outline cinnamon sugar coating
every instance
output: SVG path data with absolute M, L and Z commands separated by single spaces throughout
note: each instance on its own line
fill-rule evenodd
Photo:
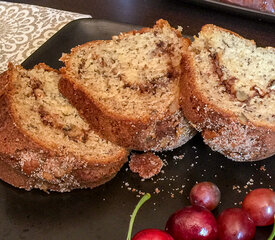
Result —
M 154 150 L 158 151 L 176 148 L 185 143 L 196 133 L 186 120 L 179 105 L 179 84 L 182 74 L 182 69 L 180 65 L 182 60 L 182 52 L 187 50 L 189 40 L 182 38 L 180 30 L 171 27 L 167 21 L 159 20 L 153 28 L 144 28 L 140 30 L 121 34 L 108 41 L 97 41 L 89 42 L 72 49 L 70 54 L 64 54 L 61 59 L 66 65 L 61 71 L 64 77 L 60 80 L 59 88 L 63 95 L 76 107 L 83 117 L 87 119 L 92 129 L 108 140 L 126 148 L 144 151 Z
M 271 47 L 264 48 L 256 47 L 255 42 L 245 39 L 237 34 L 213 25 L 205 25 L 184 56 L 183 67 L 185 71 L 181 89 L 182 107 L 186 117 L 197 130 L 201 132 L 205 142 L 215 151 L 217 151 L 229 158 L 236 161 L 254 161 L 266 158 L 275 154 L 275 92 L 273 85 L 275 74 L 275 50 Z
M 1 162 L 0 167 L 0 178 L 14 186 L 28 190 L 36 188 L 46 191 L 58 191 L 62 192 L 69 191 L 76 188 L 92 188 L 104 183 L 114 177 L 127 159 L 128 152 L 124 149 L 102 139 L 92 131 L 89 128 L 88 124 L 79 116 L 77 112 L 58 91 L 58 81 L 60 77 L 58 72 L 41 63 L 33 69 L 26 70 L 19 66 L 15 67 L 10 65 L 6 76 L 8 76 L 8 87 L 0 98 L 0 158 Z

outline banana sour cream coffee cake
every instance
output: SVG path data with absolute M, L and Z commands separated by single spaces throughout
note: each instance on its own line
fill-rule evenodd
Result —
M 8 70 L 0 76 L 0 178 L 11 185 L 28 190 L 36 188 L 46 191 L 69 191 L 76 188 L 92 188 L 111 180 L 127 160 L 128 150 L 155 151 L 170 150 L 180 146 L 193 137 L 197 130 L 201 132 L 205 143 L 213 149 L 236 161 L 253 161 L 263 159 L 275 154 L 275 50 L 271 47 L 264 48 L 256 47 L 255 42 L 245 39 L 237 34 L 213 25 L 205 25 L 192 43 L 187 39 L 182 37 L 180 29 L 173 29 L 166 20 L 159 20 L 153 28 L 146 28 L 114 36 L 112 40 L 93 41 L 73 48 L 69 54 L 64 54 L 61 59 L 66 64 L 59 72 L 42 63 L 29 70 L 10 64 Z M 162 161 L 152 153 L 141 155 L 131 155 L 130 168 L 145 178 L 149 178 L 160 171 L 163 165 Z
M 194 129 L 188 124 L 180 108 L 179 99 L 180 90 L 179 85 L 183 72 L 181 66 L 182 54 L 189 47 L 189 40 L 183 38 L 180 31 L 173 28 L 165 20 L 159 20 L 153 28 L 144 28 L 140 30 L 121 34 L 108 41 L 95 41 L 87 43 L 72 49 L 71 54 L 64 54 L 61 59 L 65 63 L 65 67 L 61 70 L 63 75 L 59 85 L 59 89 L 87 120 L 92 128 L 103 137 L 121 146 L 131 149 L 146 151 L 151 150 L 158 151 L 176 148 L 187 142 L 195 133 Z
M 254 41 L 248 40 L 232 32 L 213 25 L 205 25 L 190 47 L 190 51 L 185 53 L 185 59 L 184 63 L 185 73 L 181 89 L 182 105 L 185 115 L 192 123 L 195 128 L 201 132 L 205 142 L 214 150 L 222 153 L 229 158 L 238 161 L 251 161 L 263 159 L 275 154 L 275 49 L 271 47 L 263 48 L 257 47 Z
M 93 132 L 85 121 L 80 117 L 78 113 L 58 91 L 58 82 L 60 78 L 60 74 L 44 64 L 40 64 L 31 70 L 26 70 L 19 66 L 15 67 L 10 65 L 8 70 L 1 78 L 1 89 L 6 89 L 1 92 L 0 105 L 0 178 L 14 186 L 28 190 L 34 188 L 38 189 L 64 192 L 77 188 L 93 188 L 113 178 L 127 160 L 128 152 L 124 149 L 103 139 Z

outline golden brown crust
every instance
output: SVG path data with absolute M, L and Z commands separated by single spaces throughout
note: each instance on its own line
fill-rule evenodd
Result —
M 52 68 L 44 63 L 40 63 L 36 65 L 32 68 L 37 69 L 43 69 L 49 72 L 54 72 L 59 73 L 59 71 L 55 69 Z
M 194 136 L 195 132 L 186 121 L 181 110 L 178 106 L 178 98 L 174 104 L 177 106 L 177 110 L 172 113 L 168 110 L 162 117 L 154 116 L 146 117 L 138 119 L 134 116 L 123 116 L 116 112 L 112 112 L 91 96 L 86 89 L 76 82 L 75 78 L 69 71 L 72 65 L 71 58 L 77 51 L 90 45 L 94 45 L 101 44 L 109 41 L 92 41 L 76 47 L 72 49 L 70 54 L 66 54 L 60 58 L 65 63 L 66 67 L 61 69 L 60 70 L 63 76 L 59 83 L 59 91 L 69 100 L 71 104 L 75 106 L 83 117 L 88 121 L 92 129 L 104 138 L 110 141 L 126 148 L 144 151 L 158 151 L 172 149 L 182 145 Z M 126 33 L 120 34 L 117 38 L 124 38 L 130 35 L 134 35 L 138 33 L 144 33 L 152 30 L 152 28 L 143 28 L 137 32 L 136 30 Z M 187 49 L 190 44 L 190 40 L 182 38 L 181 31 L 175 30 L 177 36 L 181 37 L 185 49 Z M 165 25 L 170 24 L 166 21 L 161 19 L 156 23 L 155 27 L 161 28 Z
M 195 131 L 188 126 L 186 122 L 184 126 L 185 119 L 182 113 L 178 112 L 165 118 L 157 120 L 151 119 L 142 121 L 142 120 L 123 119 L 119 116 L 111 115 L 106 111 L 102 110 L 90 97 L 85 94 L 85 91 L 80 90 L 82 86 L 78 86 L 70 81 L 67 76 L 59 81 L 59 90 L 69 101 L 72 105 L 76 107 L 81 115 L 86 118 L 90 125 L 98 134 L 112 142 L 129 149 L 132 149 L 144 151 L 152 150 L 157 151 L 168 149 L 172 149 L 183 144 L 195 135 Z M 181 128 L 180 125 L 184 125 Z
M 0 96 L 0 178 L 14 186 L 30 190 L 33 188 L 38 188 L 45 191 L 58 191 L 62 192 L 69 191 L 76 188 L 92 188 L 102 184 L 114 177 L 121 167 L 127 160 L 128 152 L 122 149 L 113 155 L 104 158 L 104 161 L 101 162 L 97 159 L 93 159 L 85 160 L 68 153 L 63 153 L 59 152 L 55 149 L 51 149 L 36 141 L 27 135 L 21 129 L 15 122 L 13 118 L 8 99 L 7 94 Z M 47 67 L 41 64 L 35 68 Z M 53 71 L 48 66 L 47 71 Z M 12 65 L 10 65 L 10 72 L 12 69 Z M 12 76 L 11 71 L 8 76 Z
M 231 31 L 232 30 L 225 29 L 221 27 L 211 24 L 207 24 L 203 26 L 202 27 L 201 32 L 213 31 L 213 29 L 218 29 L 225 32 L 229 33 L 235 36 L 244 40 L 249 41 L 253 44 L 256 45 L 255 41 L 253 40 L 249 40 L 236 33 Z
M 134 35 L 138 33 L 142 34 L 143 33 L 150 32 L 152 29 L 153 28 L 145 27 L 138 30 L 133 30 L 126 33 L 122 33 L 119 35 L 117 36 L 121 39 L 126 37 L 130 35 Z M 157 20 L 155 25 L 154 28 L 156 27 L 158 28 L 162 28 L 166 26 L 169 26 L 170 28 L 170 23 L 169 25 L 168 21 L 167 21 L 163 19 L 158 19 L 160 20 Z M 178 37 L 182 37 L 182 35 L 180 31 L 175 29 L 173 29 L 177 35 Z
M 9 84 L 8 77 L 8 71 L 6 71 L 0 74 L 0 87 L 1 85 L 0 92 L 0 97 L 4 94 L 7 89 Z
M 202 27 L 201 33 L 202 32 L 206 33 L 209 31 L 213 31 L 213 29 L 218 29 L 218 30 L 226 32 L 242 39 L 250 42 L 254 45 L 256 45 L 255 41 L 254 40 L 250 40 L 243 37 L 238 34 L 227 29 L 222 28 L 212 24 L 207 24 Z M 218 106 L 219 105 L 214 105 L 217 110 L 218 113 L 220 113 L 228 118 L 235 118 L 237 122 L 239 120 L 238 116 L 235 116 L 233 112 L 229 109 L 225 109 Z M 275 131 L 275 125 L 268 124 L 264 124 L 263 122 L 259 120 L 258 122 L 254 121 L 253 124 L 251 123 L 245 123 L 248 124 L 252 124 L 252 126 L 256 127 L 263 128 L 270 130 L 273 132 Z M 194 68 L 193 60 L 188 50 L 183 58 L 183 62 L 187 62 L 187 65 L 191 65 L 186 67 L 188 68 Z M 203 99 L 203 103 L 204 102 L 209 106 L 213 105 L 212 104 L 208 99 L 201 94 L 200 94 Z M 269 51 L 271 48 L 275 53 L 275 48 L 271 47 L 266 47 Z M 194 74 L 192 74 L 192 77 L 194 77 Z
M 90 172 L 89 169 L 82 170 L 80 169 L 75 172 L 75 176 L 81 175 L 80 180 L 77 184 L 73 185 L 74 184 L 65 185 L 67 184 L 52 184 L 48 181 L 44 181 L 41 179 L 35 179 L 26 175 L 19 170 L 15 168 L 7 162 L 8 156 L 0 154 L 0 179 L 13 186 L 30 191 L 35 188 L 40 189 L 46 192 L 52 191 L 63 192 L 67 192 L 77 188 L 77 189 L 88 188 L 92 189 L 93 188 L 101 185 L 109 181 L 113 178 L 121 167 L 122 165 L 114 166 L 112 170 L 112 174 L 101 175 L 94 181 L 88 180 L 88 177 L 96 171 L 96 168 L 92 167 Z M 104 169 L 99 167 L 101 171 Z
M 213 149 L 236 161 L 254 161 L 266 158 L 275 154 L 275 130 L 262 124 L 251 122 L 246 119 L 243 120 L 236 116 L 232 111 L 221 109 L 218 104 L 214 104 L 207 99 L 202 93 L 203 90 L 196 85 L 195 76 L 195 72 L 193 58 L 190 52 L 186 52 L 184 57 L 183 66 L 185 73 L 181 83 L 181 105 L 185 115 L 188 120 L 191 121 L 195 128 L 202 133 L 205 142 Z M 202 30 L 213 27 L 213 25 L 205 25 Z M 240 36 L 230 31 L 225 30 L 237 36 Z

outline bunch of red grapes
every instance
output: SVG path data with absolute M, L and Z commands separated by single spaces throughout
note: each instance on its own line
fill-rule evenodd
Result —
M 219 189 L 214 183 L 208 182 L 203 182 L 195 185 L 190 192 L 190 199 L 191 205 L 183 208 L 177 211 L 171 215 L 166 224 L 165 231 L 157 229 L 146 229 L 139 232 L 131 239 L 134 240 L 218 240 L 250 240 L 254 238 L 256 226 L 266 226 L 274 223 L 275 205 L 275 192 L 270 189 L 262 188 L 254 190 L 247 194 L 242 203 L 242 208 L 230 208 L 223 211 L 216 219 L 211 212 L 219 204 L 221 194 Z M 268 239 L 273 239 L 273 233 L 272 236 Z

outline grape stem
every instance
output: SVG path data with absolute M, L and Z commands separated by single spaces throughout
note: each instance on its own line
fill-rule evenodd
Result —
M 267 239 L 269 240 L 273 240 L 275 236 L 275 214 L 274 217 L 274 223 L 273 230 L 269 238 Z
M 152 197 L 151 196 L 149 193 L 146 193 L 140 200 L 136 206 L 131 216 L 130 223 L 129 222 L 129 227 L 128 231 L 127 240 L 131 240 L 132 230 L 134 221 L 138 211 L 143 204 Z

